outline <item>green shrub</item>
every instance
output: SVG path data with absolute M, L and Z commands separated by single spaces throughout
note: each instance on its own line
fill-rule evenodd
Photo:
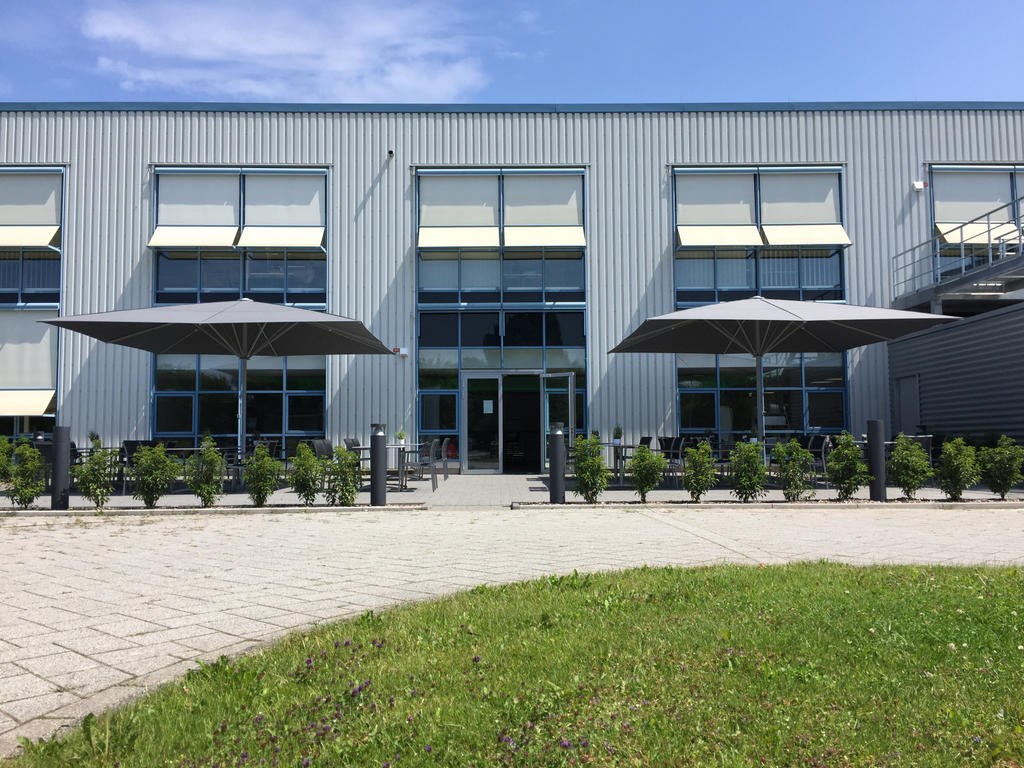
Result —
M 598 437 L 576 439 L 573 451 L 575 470 L 576 486 L 574 492 L 590 504 L 596 503 L 601 493 L 606 489 L 608 481 L 605 464 Z
M 14 461 L 10 469 L 8 495 L 12 502 L 24 509 L 29 507 L 45 491 L 44 468 L 44 463 L 41 452 L 26 441 L 18 445 L 13 451 Z
M 1010 437 L 1002 434 L 994 447 L 981 448 L 978 452 L 982 480 L 991 491 L 999 495 L 1001 499 L 1005 499 L 1009 490 L 1024 480 L 1024 476 L 1021 472 L 1021 468 L 1024 463 L 1024 447 L 1019 445 Z
M 887 475 L 891 482 L 901 489 L 906 498 L 913 499 L 915 494 L 934 474 L 927 452 L 924 447 L 901 432 L 897 437 L 886 466 Z
M 632 458 L 627 462 L 626 469 L 627 473 L 634 483 L 636 493 L 639 495 L 641 503 L 646 503 L 647 494 L 658 486 L 662 480 L 667 466 L 667 460 L 663 455 L 653 452 L 648 446 L 638 446 L 635 451 Z
M 335 448 L 333 459 L 324 462 L 324 472 L 325 496 L 328 506 L 354 506 L 362 481 L 362 474 L 359 453 L 348 451 L 343 445 Z
M 117 474 L 117 452 L 113 449 L 103 449 L 98 441 L 92 443 L 92 450 L 82 463 L 71 467 L 71 474 L 78 491 L 83 497 L 92 502 L 97 510 L 101 509 L 113 494 L 114 486 L 114 480 Z
M 756 500 L 766 493 L 764 486 L 767 478 L 767 470 L 764 465 L 763 452 L 763 445 L 759 442 L 738 442 L 730 453 L 735 486 L 731 492 L 744 503 Z
M 313 505 L 320 490 L 323 474 L 323 467 L 310 446 L 305 443 L 300 443 L 292 463 L 293 466 L 290 479 L 293 489 L 305 506 Z
M 159 500 L 169 489 L 180 474 L 180 462 L 167 454 L 164 445 L 161 443 L 155 446 L 141 446 L 135 452 L 131 461 L 133 492 L 132 497 L 142 501 L 146 508 L 154 508 Z
M 198 451 L 188 458 L 185 464 L 184 477 L 185 484 L 200 500 L 202 507 L 211 507 L 223 492 L 224 475 L 226 470 L 226 462 L 211 436 L 204 436 Z
M 830 484 L 836 488 L 838 501 L 846 501 L 853 497 L 857 490 L 870 482 L 872 478 L 864 461 L 861 448 L 856 443 L 852 435 L 844 430 L 836 439 L 835 445 L 826 458 L 826 476 Z
M 943 443 L 940 457 L 935 474 L 937 486 L 945 493 L 949 500 L 954 501 L 962 500 L 963 491 L 979 482 L 980 478 L 980 472 L 974 447 L 969 445 L 961 438 L 956 438 L 951 441 Z
M 699 503 L 702 497 L 718 483 L 715 464 L 710 443 L 705 439 L 695 447 L 685 449 L 685 464 L 682 477 L 682 483 L 694 501 Z
M 809 498 L 815 494 L 812 488 L 812 469 L 814 458 L 812 453 L 801 445 L 796 439 L 791 439 L 787 442 L 777 442 L 772 451 L 772 456 L 778 467 L 778 479 L 786 502 L 794 502 Z
M 263 507 L 271 494 L 277 488 L 282 472 L 282 463 L 270 456 L 266 444 L 258 443 L 253 453 L 244 461 L 243 479 L 245 483 L 247 494 L 255 507 Z
M 0 484 L 4 484 L 10 479 L 11 463 L 14 447 L 10 440 L 4 435 L 0 435 Z

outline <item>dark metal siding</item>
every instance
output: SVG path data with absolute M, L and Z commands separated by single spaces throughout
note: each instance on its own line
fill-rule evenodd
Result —
M 1006 433 L 1019 441 L 1024 440 L 1024 399 L 1021 392 L 1024 381 L 1024 305 L 1015 305 L 920 333 L 889 343 L 889 365 L 893 388 L 897 379 L 916 374 L 919 378 L 920 421 L 929 432 L 981 435 Z

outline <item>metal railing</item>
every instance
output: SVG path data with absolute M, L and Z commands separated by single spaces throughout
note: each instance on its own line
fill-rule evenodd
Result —
M 1024 234 L 1022 230 L 1021 214 L 1024 198 L 1020 198 L 964 223 L 936 223 L 933 238 L 896 254 L 892 262 L 892 282 L 894 299 L 902 296 L 957 280 L 974 272 L 986 269 L 1000 261 L 1024 254 Z

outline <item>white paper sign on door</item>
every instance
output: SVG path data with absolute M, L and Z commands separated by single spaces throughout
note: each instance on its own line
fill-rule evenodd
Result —
M 483 400 L 483 414 L 493 414 L 494 410 L 494 400 Z

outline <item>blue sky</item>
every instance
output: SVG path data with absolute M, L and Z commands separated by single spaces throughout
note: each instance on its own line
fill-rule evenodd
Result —
M 965 3 L 961 0 L 674 0 L 546 0 L 376 0 L 369 2 L 310 0 L 0 0 L 0 101 L 196 101 L 558 103 L 906 100 L 1024 100 L 1020 66 L 1015 61 L 1015 35 L 1024 17 L 1020 0 Z

